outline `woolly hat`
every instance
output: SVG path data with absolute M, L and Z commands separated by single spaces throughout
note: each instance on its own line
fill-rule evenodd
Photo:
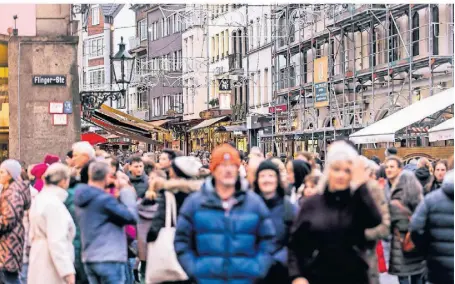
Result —
M 49 154 L 48 154 L 45 156 L 44 163 L 48 165 L 53 165 L 51 164 L 56 163 L 60 161 L 60 158 L 57 156 Z
M 260 190 L 258 184 L 258 178 L 261 171 L 268 170 L 272 170 L 276 173 L 278 180 L 277 194 L 281 196 L 285 196 L 285 192 L 281 184 L 280 178 L 280 174 L 278 166 L 273 162 L 269 160 L 266 160 L 261 162 L 256 172 L 256 177 L 254 183 L 254 189 L 256 193 L 260 194 Z
M 44 184 L 42 177 L 46 171 L 48 167 L 48 165 L 44 163 L 41 163 L 36 165 L 32 168 L 31 173 L 35 178 L 35 182 L 34 187 L 35 188 L 39 191 L 43 188 Z
M 228 144 L 223 144 L 221 145 L 216 147 L 213 151 L 211 156 L 210 171 L 213 172 L 220 164 L 224 163 L 228 163 L 238 166 L 236 167 L 240 167 L 241 163 L 240 155 L 239 153 L 235 148 Z
M 188 179 L 193 178 L 199 175 L 199 171 L 202 166 L 202 165 L 195 157 L 185 156 L 180 156 L 172 160 L 172 165 L 171 163 L 172 168 L 177 176 L 181 178 L 185 178 Z
M 7 159 L 9 160 L 5 160 L 0 166 L 0 168 L 5 169 L 12 178 L 16 181 L 20 179 L 22 168 L 19 162 L 15 160 L 11 159 Z

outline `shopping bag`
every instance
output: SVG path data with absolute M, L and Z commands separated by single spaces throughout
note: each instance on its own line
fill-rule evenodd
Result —
M 181 281 L 188 280 L 188 277 L 178 262 L 177 256 L 174 249 L 175 225 L 176 224 L 177 208 L 175 197 L 171 192 L 165 192 L 165 202 L 166 206 L 165 227 L 161 228 L 158 234 L 156 241 L 148 243 L 147 250 L 146 284 L 152 284 L 171 281 Z

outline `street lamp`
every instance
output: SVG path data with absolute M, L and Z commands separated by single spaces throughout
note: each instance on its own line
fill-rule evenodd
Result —
M 104 90 L 84 91 L 80 92 L 80 96 L 83 112 L 89 115 L 99 108 L 109 99 L 116 101 L 122 99 L 126 94 L 126 89 L 131 81 L 134 63 L 135 58 L 130 56 L 126 51 L 122 36 L 119 45 L 119 50 L 114 56 L 110 56 L 111 68 L 114 76 L 114 80 L 117 85 L 117 90 Z

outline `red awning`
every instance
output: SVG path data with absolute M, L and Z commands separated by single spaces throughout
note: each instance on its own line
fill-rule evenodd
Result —
M 106 143 L 107 141 L 107 139 L 100 135 L 92 132 L 87 132 L 89 133 L 85 133 L 81 134 L 81 141 L 86 141 L 90 143 L 91 145 L 95 145 L 101 143 Z

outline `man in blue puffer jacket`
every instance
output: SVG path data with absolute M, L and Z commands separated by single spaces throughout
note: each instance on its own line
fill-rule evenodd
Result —
M 410 226 L 411 237 L 417 248 L 426 256 L 428 272 L 428 279 L 430 283 L 434 284 L 453 283 L 454 275 L 454 171 L 452 170 L 446 174 L 441 188 L 426 195 L 424 199 L 417 208 L 412 218 Z
M 265 277 L 273 261 L 272 255 L 275 250 L 275 229 L 269 211 L 261 198 L 252 191 L 248 190 L 247 182 L 241 181 L 238 176 L 238 171 L 241 162 L 239 154 L 236 149 L 229 145 L 225 144 L 218 147 L 213 151 L 210 167 L 213 177 L 206 180 L 200 191 L 192 194 L 185 201 L 180 211 L 178 219 L 175 240 L 175 248 L 180 264 L 190 278 L 200 284 L 211 283 L 223 283 L 242 284 L 253 283 Z

